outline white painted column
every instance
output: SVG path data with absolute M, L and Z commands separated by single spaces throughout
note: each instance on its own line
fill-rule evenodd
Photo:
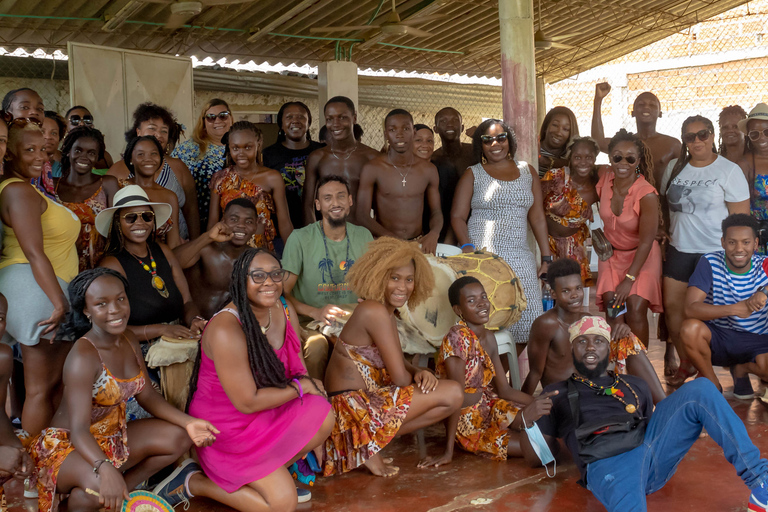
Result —
M 321 110 L 327 101 L 327 100 L 335 96 L 345 96 L 351 98 L 359 110 L 358 97 L 358 82 L 357 67 L 356 63 L 347 61 L 326 61 L 319 64 L 318 69 L 318 97 Z

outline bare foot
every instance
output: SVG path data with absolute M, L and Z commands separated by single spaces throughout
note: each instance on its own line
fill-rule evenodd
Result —
M 669 377 L 674 376 L 677 371 L 679 367 L 676 356 L 676 351 L 674 345 L 671 343 L 667 343 L 665 352 L 664 361 L 664 376 Z
M 376 476 L 387 477 L 391 477 L 397 475 L 399 472 L 399 467 L 388 465 L 380 454 L 376 454 L 365 462 L 365 465 L 372 474 Z
M 451 463 L 452 459 L 452 453 L 444 453 L 437 457 L 428 457 L 417 464 L 417 468 L 437 467 Z

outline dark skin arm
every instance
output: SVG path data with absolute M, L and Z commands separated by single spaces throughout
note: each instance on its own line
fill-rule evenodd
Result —
M 187 166 L 180 159 L 169 157 L 166 158 L 171 168 L 179 180 L 181 186 L 184 191 L 186 199 L 185 204 L 182 210 L 187 223 L 190 239 L 194 239 L 200 236 L 201 229 L 200 224 L 199 212 L 196 200 L 197 196 L 194 180 Z
M 436 167 L 430 164 L 429 177 L 429 184 L 426 192 L 428 205 L 430 210 L 429 231 L 422 239 L 421 243 L 423 252 L 427 254 L 435 254 L 438 241 L 444 222 L 441 206 L 439 188 L 439 176 Z
M 550 413 L 552 405 L 551 397 L 556 396 L 559 392 L 553 391 L 547 393 L 543 393 L 538 397 L 529 405 L 524 408 L 517 418 L 525 417 L 525 423 L 519 424 L 523 428 L 529 428 L 541 417 Z M 535 451 L 531 444 L 527 434 L 523 433 L 520 437 L 520 444 L 523 456 L 530 467 L 542 467 L 541 461 Z M 559 444 L 555 438 L 542 433 L 543 438 L 547 443 L 553 455 L 557 456 L 559 449 Z
M 303 200 L 303 208 L 305 225 L 310 225 L 316 221 L 314 203 L 319 172 L 318 167 L 323 154 L 322 148 L 312 152 L 308 157 L 305 175 L 304 189 L 302 194 Z
M 229 241 L 234 236 L 231 231 L 224 223 L 219 222 L 210 230 L 189 242 L 176 247 L 173 252 L 179 263 L 182 269 L 188 269 L 195 265 L 199 260 L 203 251 L 212 243 Z
M 205 325 L 205 321 L 198 318 L 200 313 L 192 298 L 187 281 L 182 268 L 172 251 L 166 244 L 159 244 L 163 251 L 171 267 L 174 281 L 182 296 L 184 303 L 184 322 L 191 330 L 195 337 L 199 337 Z
M 376 184 L 376 176 L 377 172 L 376 167 L 369 162 L 363 166 L 361 173 L 358 191 L 356 201 L 356 216 L 363 227 L 367 228 L 372 234 L 376 238 L 383 236 L 396 237 L 393 233 L 388 230 L 383 226 L 374 218 L 370 216 L 372 206 L 374 191 Z
M 645 263 L 655 241 L 659 226 L 658 199 L 655 194 L 649 194 L 640 199 L 639 242 L 638 247 L 632 263 L 626 273 L 637 277 L 642 267 Z M 626 300 L 631 290 L 633 283 L 629 278 L 625 277 L 617 287 L 614 296 L 617 304 L 623 304 Z
M 457 184 L 454 196 L 451 212 L 451 225 L 457 241 L 457 245 L 461 246 L 471 242 L 469 236 L 467 223 L 471 207 L 471 201 L 474 190 L 474 176 L 470 167 L 463 174 Z M 470 252 L 474 249 L 470 247 L 466 247 L 463 252 Z
M 547 227 L 543 204 L 543 196 L 539 177 L 537 172 L 529 165 L 529 170 L 532 176 L 533 181 L 532 186 L 532 191 L 534 198 L 533 204 L 529 210 L 528 218 L 531 228 L 539 246 L 540 250 L 542 256 L 551 256 L 549 244 Z M 549 263 L 543 262 L 539 270 L 539 275 L 545 273 Z
M 601 151 L 607 153 L 610 139 L 605 137 L 602 119 L 601 108 L 603 99 L 611 91 L 611 87 L 607 82 L 597 83 L 593 109 L 593 113 L 591 129 L 591 137 L 597 141 Z
M 262 168 L 262 172 L 265 172 L 267 182 L 269 185 L 275 206 L 279 226 L 280 236 L 285 242 L 293 231 L 293 226 L 290 219 L 290 214 L 285 194 L 285 183 L 279 172 L 268 168 Z
M 559 327 L 556 320 L 547 316 L 543 316 L 536 319 L 532 325 L 529 338 L 528 349 L 530 371 L 522 386 L 522 392 L 531 395 L 534 393 L 545 371 L 547 358 L 553 338 L 551 333 Z
M 0 412 L 0 486 L 3 480 L 13 477 L 23 479 L 31 475 L 34 468 L 34 464 L 16 436 L 11 422 L 3 408 Z M 6 400 L 8 385 L 13 369 L 13 354 L 11 348 L 6 345 L 0 345 L 0 404 L 5 404 Z
M 113 199 L 114 195 L 120 188 L 118 180 L 114 176 L 106 175 L 102 177 L 102 187 L 107 197 L 107 204 L 111 206 L 113 203 Z

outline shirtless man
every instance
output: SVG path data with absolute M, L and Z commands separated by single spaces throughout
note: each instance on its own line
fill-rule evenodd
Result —
M 440 202 L 439 179 L 436 167 L 431 163 L 415 156 L 413 152 L 413 119 L 410 113 L 401 109 L 394 109 L 386 117 L 384 123 L 385 137 L 389 146 L 386 154 L 381 155 L 367 163 L 362 170 L 357 198 L 357 218 L 362 225 L 368 228 L 374 237 L 389 236 L 407 240 L 419 239 L 424 253 L 435 254 L 439 236 L 444 222 Z M 430 213 L 429 232 L 423 235 L 422 216 L 426 197 Z M 373 203 L 376 218 L 368 216 Z
M 541 380 L 542 387 L 568 379 L 575 372 L 568 332 L 569 325 L 590 314 L 583 311 L 582 304 L 584 295 L 579 264 L 574 260 L 563 258 L 550 263 L 547 273 L 547 279 L 553 291 L 556 302 L 555 307 L 536 319 L 532 325 L 528 346 L 530 371 L 522 387 L 524 393 L 532 394 Z M 661 401 L 666 395 L 652 365 L 648 359 L 643 349 L 632 355 L 627 355 L 625 359 L 627 372 L 643 379 L 648 385 L 651 391 L 654 403 Z M 636 351 L 636 345 L 640 344 L 625 322 L 617 322 L 612 329 L 611 360 L 619 367 L 625 361 L 617 361 L 617 351 Z
M 190 242 L 177 247 L 174 253 L 185 272 L 193 299 L 204 318 L 211 318 L 228 300 L 229 288 L 234 261 L 248 248 L 247 243 L 259 229 L 263 231 L 264 225 L 259 220 L 255 207 L 251 201 L 245 198 L 237 198 L 227 204 L 221 221 L 214 225 L 212 229 Z
M 305 177 L 303 197 L 303 208 L 305 225 L 310 225 L 316 222 L 314 203 L 316 195 L 316 185 L 321 178 L 328 175 L 342 175 L 349 183 L 352 197 L 356 198 L 362 169 L 365 164 L 380 154 L 374 149 L 355 140 L 355 125 L 358 119 L 353 100 L 343 96 L 336 96 L 327 101 L 324 108 L 325 124 L 327 131 L 327 146 L 316 150 L 309 155 Z M 348 221 L 357 225 L 362 225 L 356 218 L 354 209 Z
M 452 206 L 455 189 L 459 179 L 464 171 L 469 167 L 477 163 L 471 143 L 461 143 L 461 135 L 464 131 L 464 127 L 461 114 L 455 109 L 451 107 L 445 107 L 436 113 L 434 130 L 441 138 L 441 147 L 433 153 L 431 161 L 437 168 L 439 179 L 439 189 L 442 213 L 444 219 L 450 219 L 450 213 Z M 452 244 L 456 241 L 449 222 L 445 222 L 440 234 L 439 242 Z

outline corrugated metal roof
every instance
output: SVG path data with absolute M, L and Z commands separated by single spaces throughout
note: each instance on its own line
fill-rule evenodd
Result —
M 391 10 L 389 0 L 260 0 L 237 4 L 205 7 L 182 28 L 170 31 L 162 26 L 170 14 L 170 5 L 129 0 L 2 0 L 0 16 L 0 46 L 66 50 L 66 41 L 73 41 L 145 51 L 232 60 L 278 63 L 314 64 L 337 57 L 337 47 L 346 52 L 351 45 L 352 59 L 362 68 L 465 74 L 498 77 L 500 73 L 498 0 L 399 0 L 396 7 L 403 20 L 440 12 L 446 17 L 418 25 L 434 35 L 422 38 L 407 35 L 379 38 L 374 31 L 352 31 L 321 35 L 367 41 L 361 42 L 310 39 L 310 28 L 345 25 L 381 24 Z M 537 50 L 537 72 L 548 82 L 554 82 L 621 56 L 746 2 L 742 0 L 541 0 L 542 28 L 549 37 L 578 33 L 560 42 L 572 45 L 574 49 Z M 124 8 L 131 11 L 127 21 L 111 32 L 103 31 L 104 20 Z M 433 50 L 438 52 L 386 46 L 381 43 Z M 246 40 L 255 32 L 262 34 L 253 43 Z M 381 4 L 378 16 L 371 19 Z

